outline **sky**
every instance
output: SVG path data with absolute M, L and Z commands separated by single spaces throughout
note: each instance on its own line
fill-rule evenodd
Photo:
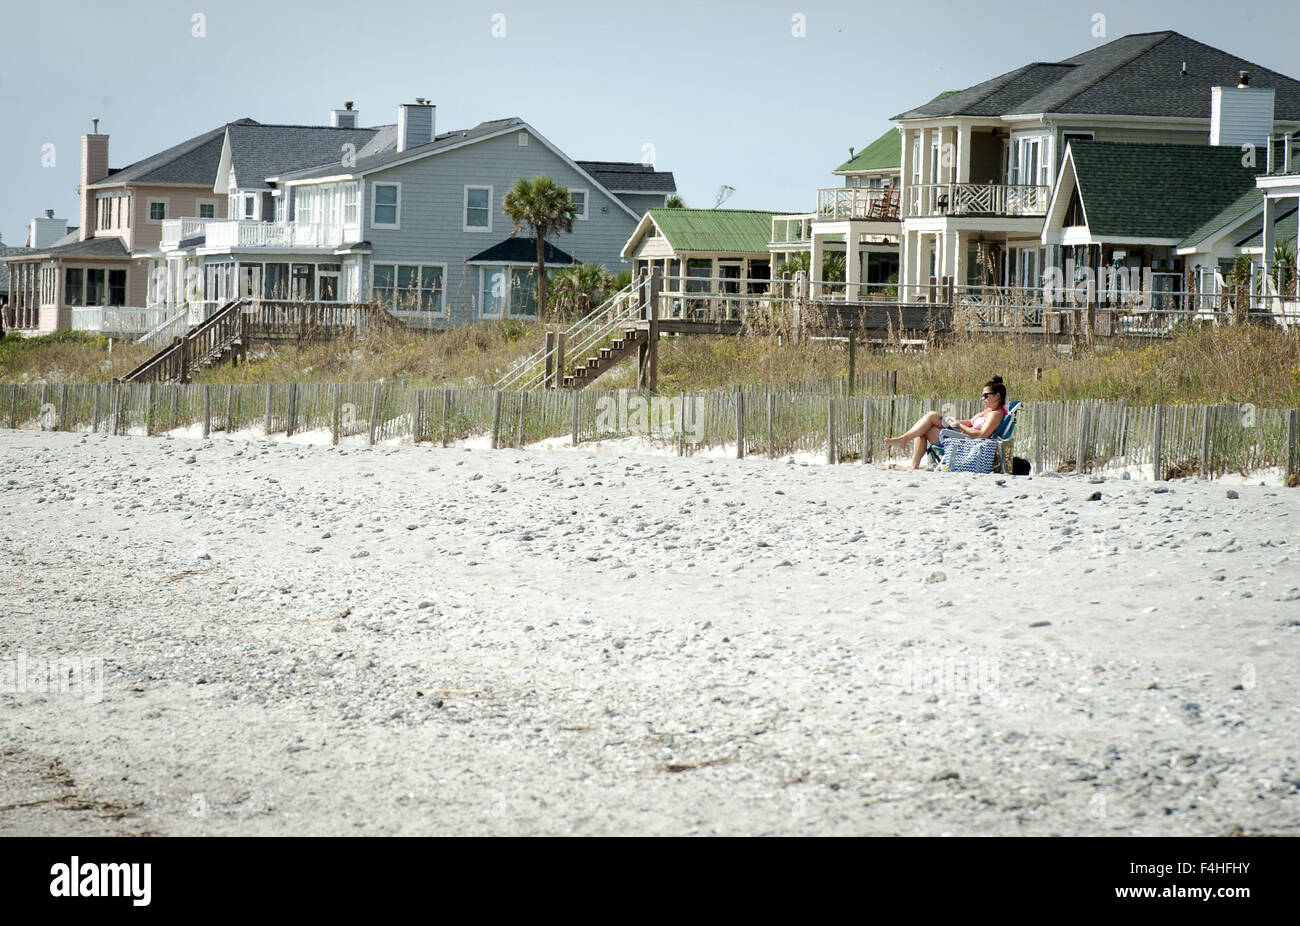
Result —
M 436 104 L 438 131 L 465 128 L 489 119 L 518 115 L 574 159 L 637 161 L 651 155 L 657 168 L 671 171 L 688 206 L 711 207 L 722 185 L 734 187 L 726 207 L 802 212 L 814 209 L 816 188 L 840 184 L 830 171 L 890 127 L 890 118 L 946 90 L 967 87 L 1029 62 L 1060 60 L 1126 34 L 1172 29 L 1282 73 L 1300 78 L 1300 4 L 1273 3 L 1257 14 L 1253 4 L 1198 0 L 1145 3 L 917 0 L 899 3 L 794 0 L 610 2 L 467 0 L 455 4 L 401 0 L 281 2 L 277 0 L 133 0 L 129 3 L 4 1 L 0 51 L 0 238 L 21 245 L 28 221 L 48 208 L 77 225 L 80 138 L 98 117 L 115 169 L 242 116 L 267 123 L 328 124 L 329 110 L 352 99 L 365 126 L 396 122 L 397 104 L 425 96 Z

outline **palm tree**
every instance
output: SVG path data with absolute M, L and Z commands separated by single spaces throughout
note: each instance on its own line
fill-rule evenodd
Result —
M 545 312 L 547 305 L 547 282 L 545 270 L 545 240 L 547 236 L 559 232 L 572 233 L 574 219 L 579 210 L 572 200 L 568 189 L 545 174 L 529 179 L 520 177 L 503 199 L 503 212 L 516 225 L 510 234 L 514 236 L 530 227 L 535 235 L 537 250 L 537 266 L 538 306 L 539 312 Z

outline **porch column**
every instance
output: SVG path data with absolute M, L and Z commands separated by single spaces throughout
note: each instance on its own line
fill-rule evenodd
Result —
M 851 231 L 845 235 L 846 250 L 845 255 L 845 265 L 846 280 L 845 300 L 849 302 L 856 302 L 860 299 L 861 261 L 861 236 Z
M 1276 218 L 1276 202 L 1265 193 L 1264 201 L 1262 239 L 1262 250 L 1261 261 L 1265 280 L 1271 278 L 1271 272 L 1273 264 L 1273 252 L 1275 245 L 1274 225 Z
M 955 287 L 962 287 L 966 285 L 968 275 L 967 264 L 967 246 L 966 237 L 959 231 L 953 231 L 953 259 L 951 276 Z
M 956 283 L 956 268 L 959 233 L 953 229 L 943 233 L 942 244 L 943 248 L 939 277 L 952 277 Z
M 822 298 L 822 288 L 821 281 L 825 239 L 824 235 L 814 233 L 812 237 L 812 246 L 810 258 L 809 275 L 810 281 L 815 281 L 811 287 L 811 298 L 816 299 Z
M 955 182 L 960 183 L 968 183 L 970 179 L 971 131 L 970 125 L 960 125 L 957 130 L 957 135 L 955 171 Z

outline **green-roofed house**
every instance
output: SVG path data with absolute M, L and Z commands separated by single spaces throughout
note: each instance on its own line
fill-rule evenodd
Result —
M 1063 265 L 1061 246 L 1043 242 L 1044 223 L 1069 145 L 1075 141 L 1211 146 L 1239 149 L 1245 143 L 1262 149 L 1269 134 L 1300 129 L 1300 81 L 1172 31 L 1126 35 L 1058 62 L 1034 62 L 894 116 L 902 137 L 901 188 L 902 279 L 907 299 L 924 298 L 934 284 L 948 282 L 960 287 L 986 284 L 1040 288 L 1046 268 Z M 1128 187 L 1140 204 L 1150 197 L 1139 187 Z
M 850 158 L 831 172 L 843 178 L 843 186 L 818 189 L 816 212 L 774 216 L 769 248 L 777 271 L 798 252 L 810 252 L 810 267 L 820 268 L 827 253 L 846 254 L 844 287 L 821 285 L 819 272 L 814 271 L 813 295 L 825 298 L 841 297 L 853 302 L 873 292 L 883 295 L 887 285 L 896 281 L 899 269 L 898 245 L 899 215 L 898 187 L 901 152 L 899 132 L 891 128 L 861 151 L 849 148 Z
M 771 275 L 771 260 L 768 247 L 775 212 L 758 210 L 653 208 L 646 212 L 623 247 L 621 255 L 624 260 L 633 259 L 634 274 L 659 268 L 665 276 L 665 292 L 745 294 L 751 292 L 764 292 Z

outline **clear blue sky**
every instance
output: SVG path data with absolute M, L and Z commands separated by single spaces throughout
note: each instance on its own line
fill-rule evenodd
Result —
M 1300 78 L 1300 13 L 1295 3 L 1271 3 L 1258 14 L 1254 4 L 1199 0 L 1145 3 L 918 0 L 898 4 L 808 0 L 732 2 L 663 0 L 610 6 L 588 2 L 473 0 L 452 4 L 398 0 L 298 3 L 258 0 L 71 2 L 6 2 L 0 55 L 0 233 L 8 244 L 21 244 L 27 220 L 49 207 L 76 225 L 80 138 L 95 116 L 111 138 L 111 164 L 119 167 L 238 117 L 285 123 L 325 123 L 330 109 L 353 99 L 366 125 L 394 122 L 398 103 L 423 95 L 436 103 L 440 131 L 519 115 L 574 158 L 641 161 L 644 144 L 653 145 L 658 168 L 672 170 L 688 205 L 711 206 L 720 184 L 737 188 L 727 206 L 804 211 L 814 208 L 814 188 L 836 183 L 829 171 L 889 126 L 888 118 L 948 89 L 962 88 L 1033 60 L 1059 60 L 1106 41 L 1092 36 L 1094 13 L 1105 14 L 1107 38 L 1170 28 L 1278 71 Z M 55 144 L 56 166 L 42 167 L 42 145 Z M 195 13 L 204 15 L 205 37 L 193 36 Z M 504 16 L 505 37 L 492 36 L 496 14 Z M 793 36 L 796 14 L 804 16 L 806 36 Z

